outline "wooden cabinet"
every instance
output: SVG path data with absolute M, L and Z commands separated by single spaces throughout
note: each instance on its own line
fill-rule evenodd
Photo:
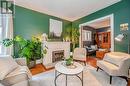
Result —
M 97 32 L 96 42 L 97 40 L 98 47 L 103 48 L 107 48 L 108 50 L 111 46 L 111 36 L 110 32 L 99 32 L 98 34 Z
M 104 59 L 103 58 L 106 52 L 107 54 L 107 51 L 106 51 L 96 51 L 96 57 L 100 59 Z

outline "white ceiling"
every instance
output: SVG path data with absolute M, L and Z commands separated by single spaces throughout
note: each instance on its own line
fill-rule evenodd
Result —
M 93 27 L 93 28 L 97 29 L 105 27 L 109 27 L 110 25 L 110 18 L 106 18 L 99 21 L 96 21 L 89 24 L 87 26 Z
M 85 16 L 95 12 L 99 10 L 109 6 L 118 2 L 122 0 L 15 0 L 15 4 L 26 8 L 34 10 L 39 12 L 44 13 L 58 17 L 64 19 L 71 21 L 73 21 Z

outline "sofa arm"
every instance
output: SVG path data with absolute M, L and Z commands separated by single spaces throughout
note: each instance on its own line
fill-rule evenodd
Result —
M 130 68 L 128 71 L 128 78 L 130 78 Z
M 4 85 L 0 83 L 0 86 L 4 86 Z
M 15 60 L 19 65 L 23 66 L 27 66 L 26 59 L 27 58 L 16 58 Z
M 122 62 L 120 64 L 119 69 L 122 75 L 123 74 L 125 75 L 123 76 L 129 77 L 130 73 L 129 75 L 130 62 L 130 59 L 126 57 L 127 58 L 124 58 Z

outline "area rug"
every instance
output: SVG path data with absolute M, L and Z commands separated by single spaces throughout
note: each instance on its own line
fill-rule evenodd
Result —
M 104 72 L 105 71 L 99 70 L 98 72 L 95 70 L 97 69 L 91 66 L 87 65 L 84 69 L 84 86 L 122 86 L 127 86 L 127 84 L 126 80 L 119 77 L 113 77 L 112 84 L 110 85 L 109 83 L 109 79 L 110 79 L 109 75 Z M 55 74 L 54 70 L 51 70 L 49 71 L 35 75 L 35 77 L 34 75 L 31 81 L 30 79 L 30 86 L 55 86 L 54 84 Z M 81 81 L 75 76 L 68 76 L 68 86 L 82 86 L 81 83 Z M 57 79 L 57 86 L 65 86 L 65 77 L 66 76 L 62 75 Z M 79 76 L 81 76 L 80 74 Z

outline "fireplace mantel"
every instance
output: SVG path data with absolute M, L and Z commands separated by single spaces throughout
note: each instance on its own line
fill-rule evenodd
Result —
M 52 60 L 52 53 L 53 51 L 64 50 L 64 57 L 67 58 L 70 56 L 70 42 L 47 42 L 46 44 L 47 48 L 48 46 L 47 53 L 43 59 L 43 65 L 47 65 L 53 63 Z

